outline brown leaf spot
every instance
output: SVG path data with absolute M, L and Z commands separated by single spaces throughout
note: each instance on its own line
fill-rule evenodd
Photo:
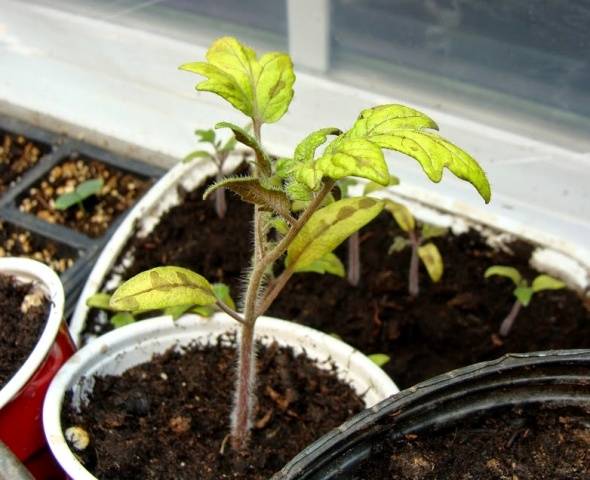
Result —
M 360 200 L 359 204 L 360 208 L 364 209 L 369 208 L 374 206 L 377 202 L 375 199 L 369 197 L 365 197 Z
M 346 206 L 339 210 L 337 215 L 337 219 L 339 220 L 343 220 L 352 216 L 356 211 L 356 209 L 352 207 L 348 206 Z

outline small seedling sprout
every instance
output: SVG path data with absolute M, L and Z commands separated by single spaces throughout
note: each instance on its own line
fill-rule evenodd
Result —
M 430 242 L 423 244 L 428 240 L 437 237 L 446 235 L 447 229 L 424 223 L 420 230 L 414 217 L 405 205 L 387 199 L 384 208 L 390 212 L 400 228 L 407 233 L 407 238 L 397 235 L 389 249 L 388 254 L 400 252 L 409 246 L 411 250 L 411 256 L 408 280 L 408 292 L 413 297 L 417 297 L 419 293 L 419 264 L 421 260 L 433 282 L 438 282 L 442 277 L 444 270 L 444 264 L 440 252 L 434 243 Z
M 561 289 L 566 287 L 565 283 L 555 278 L 545 274 L 538 275 L 533 281 L 531 285 L 522 276 L 516 268 L 502 265 L 496 265 L 488 268 L 485 272 L 484 277 L 499 276 L 509 278 L 514 283 L 515 287 L 513 293 L 516 299 L 509 313 L 504 319 L 500 325 L 499 334 L 504 337 L 508 336 L 522 307 L 527 307 L 530 303 L 535 293 L 545 290 L 552 290 Z
M 62 194 L 55 200 L 54 207 L 58 210 L 66 210 L 77 204 L 80 210 L 85 211 L 83 201 L 88 198 L 99 193 L 104 185 L 104 182 L 102 178 L 98 178 L 85 181 L 79 184 L 74 191 Z
M 215 127 L 232 129 L 237 141 L 253 149 L 256 158 L 248 176 L 225 178 L 209 188 L 205 197 L 222 187 L 239 194 L 243 201 L 253 204 L 253 252 L 240 311 L 231 307 L 216 295 L 210 283 L 201 275 L 180 267 L 159 267 L 140 273 L 120 286 L 109 301 L 110 308 L 123 311 L 141 311 L 185 305 L 216 306 L 240 324 L 235 394 L 231 418 L 230 444 L 234 452 L 243 452 L 248 446 L 254 408 L 256 376 L 254 338 L 256 320 L 264 314 L 293 274 L 310 268 L 320 260 L 329 264 L 335 248 L 379 214 L 384 207 L 385 201 L 365 196 L 352 197 L 326 203 L 336 182 L 347 177 L 361 177 L 385 186 L 389 184 L 390 176 L 382 149 L 396 150 L 417 160 L 431 181 L 440 182 L 444 167 L 474 186 L 487 203 L 491 197 L 490 187 L 484 172 L 471 156 L 434 132 L 438 127 L 434 121 L 420 112 L 402 105 L 383 105 L 363 110 L 350 129 L 324 128 L 311 133 L 296 146 L 293 157 L 273 161 L 262 145 L 262 126 L 279 121 L 286 112 L 293 96 L 294 74 L 290 57 L 284 53 L 272 52 L 259 57 L 253 50 L 230 36 L 215 40 L 205 56 L 208 60 L 181 65 L 180 69 L 207 77 L 195 87 L 200 91 L 208 91 L 219 95 L 252 120 L 253 136 L 238 126 L 224 122 Z M 273 265 L 285 255 L 285 268 L 275 279 L 271 275 Z M 269 241 L 267 233 L 278 224 L 277 241 Z M 329 140 L 327 147 L 319 154 L 315 151 Z
M 224 165 L 229 155 L 236 148 L 236 139 L 233 135 L 224 143 L 218 139 L 215 130 L 211 129 L 204 130 L 198 129 L 194 132 L 201 143 L 207 143 L 212 146 L 213 152 L 205 150 L 196 150 L 190 153 L 183 159 L 183 164 L 199 158 L 205 158 L 210 160 L 216 167 L 216 181 L 220 181 L 223 177 L 223 173 Z M 216 213 L 219 219 L 223 219 L 227 211 L 227 204 L 225 194 L 225 189 L 220 188 L 215 191 L 214 201 Z

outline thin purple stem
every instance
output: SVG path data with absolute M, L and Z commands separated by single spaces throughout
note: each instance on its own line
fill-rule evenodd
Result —
M 357 231 L 348 238 L 348 243 L 347 278 L 350 285 L 354 286 L 358 286 L 360 279 L 361 270 L 360 255 L 360 249 L 359 232 Z
M 410 296 L 415 297 L 419 296 L 419 263 L 418 248 L 420 244 L 420 240 L 418 236 L 414 230 L 409 232 L 409 237 L 411 248 L 411 259 L 410 263 L 408 283 Z
M 513 326 L 514 322 L 518 315 L 522 307 L 522 305 L 519 300 L 516 300 L 513 305 L 510 312 L 507 316 L 502 322 L 499 331 L 500 336 L 505 337 L 509 334 Z

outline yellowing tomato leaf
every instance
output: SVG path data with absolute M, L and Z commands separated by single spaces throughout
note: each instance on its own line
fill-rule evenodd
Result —
M 405 205 L 395 202 L 391 200 L 387 199 L 384 204 L 384 209 L 390 212 L 401 229 L 407 232 L 413 231 L 415 228 L 415 220 L 413 216 L 409 210 Z
M 297 272 L 313 272 L 321 274 L 325 274 L 328 273 L 340 277 L 344 277 L 346 273 L 344 265 L 341 261 L 333 252 L 329 252 L 322 257 L 316 260 L 310 264 L 302 268 L 295 270 Z
M 363 139 L 373 142 L 380 147 L 401 152 L 417 160 L 428 177 L 434 182 L 438 182 L 442 179 L 443 169 L 447 167 L 455 176 L 472 184 L 488 204 L 491 197 L 491 189 L 485 173 L 478 163 L 469 154 L 437 134 L 426 129 L 439 129 L 434 121 L 419 111 L 400 105 L 383 105 L 373 108 L 364 110 L 361 114 L 351 130 L 345 133 L 344 137 Z
M 432 281 L 437 283 L 441 278 L 444 271 L 444 264 L 438 248 L 433 243 L 429 243 L 418 247 L 417 252 L 425 267 Z
M 158 267 L 142 272 L 128 280 L 118 287 L 111 298 L 109 305 L 112 310 L 132 311 L 162 309 L 173 306 L 189 304 L 198 305 L 207 305 L 215 302 L 216 298 L 209 282 L 203 277 L 185 268 L 170 266 L 168 267 Z
M 383 202 L 370 197 L 354 197 L 337 201 L 315 212 L 297 235 L 289 247 L 287 253 L 286 264 L 296 271 L 304 269 L 328 253 L 332 252 L 336 247 L 353 233 L 361 228 L 379 214 L 383 207 Z
M 198 91 L 207 91 L 217 94 L 229 102 L 236 108 L 255 121 L 262 123 L 272 123 L 278 121 L 287 110 L 293 96 L 293 86 L 295 79 L 292 62 L 288 54 L 277 52 L 270 52 L 258 58 L 253 50 L 232 37 L 222 37 L 213 42 L 206 55 L 207 61 L 184 64 L 179 68 L 208 78 L 196 85 Z

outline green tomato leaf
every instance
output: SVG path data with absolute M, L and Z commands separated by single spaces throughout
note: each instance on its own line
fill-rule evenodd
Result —
M 369 197 L 353 197 L 335 202 L 315 212 L 294 239 L 288 249 L 286 261 L 287 266 L 297 271 L 304 269 L 333 250 L 353 233 L 363 227 L 379 214 L 383 207 L 383 202 Z
M 88 307 L 101 309 L 104 310 L 111 310 L 109 303 L 111 298 L 110 294 L 102 292 L 99 292 L 92 295 L 86 299 L 86 304 Z
M 181 65 L 180 69 L 208 77 L 196 86 L 196 90 L 212 92 L 222 97 L 247 116 L 260 123 L 272 123 L 278 121 L 287 110 L 293 96 L 293 86 L 295 79 L 291 59 L 287 54 L 276 52 L 267 53 L 258 60 L 255 52 L 232 37 L 221 37 L 213 43 L 206 54 L 207 62 L 198 62 Z
M 211 143 L 209 144 L 215 145 L 216 139 L 216 134 L 214 130 L 212 129 L 195 129 L 194 134 L 198 137 L 200 142 L 207 143 Z
M 278 217 L 274 217 L 271 221 L 270 223 L 272 228 L 274 228 L 279 234 L 283 235 L 283 236 L 287 234 L 289 227 L 286 221 L 282 218 Z
M 294 159 L 296 162 L 311 163 L 314 159 L 317 148 L 325 143 L 328 136 L 333 135 L 337 136 L 343 134 L 340 129 L 333 127 L 328 127 L 313 132 L 303 139 L 297 146 L 294 153 Z
M 384 205 L 385 210 L 391 213 L 395 220 L 399 226 L 403 231 L 408 232 L 415 230 L 415 220 L 413 216 L 409 210 L 405 205 L 395 202 L 391 200 L 387 199 Z
M 344 135 L 351 138 L 361 138 L 371 141 L 380 147 L 401 152 L 415 159 L 419 162 L 427 176 L 434 182 L 438 182 L 442 179 L 443 169 L 448 168 L 454 175 L 472 184 L 488 204 L 491 197 L 491 189 L 485 173 L 478 163 L 467 153 L 447 140 L 432 132 L 424 129 L 438 129 L 436 123 L 424 114 L 408 107 L 400 105 L 384 105 L 363 111 L 352 129 Z
M 58 210 L 65 210 L 76 204 L 80 203 L 83 199 L 75 192 L 69 192 L 59 196 L 55 201 L 54 208 Z
M 433 243 L 429 243 L 418 247 L 417 252 L 425 267 L 432 281 L 437 283 L 441 278 L 444 271 L 444 264 L 438 248 Z
M 118 312 L 110 318 L 110 322 L 115 329 L 120 328 L 135 322 L 135 317 L 131 313 L 127 312 Z
M 191 309 L 190 312 L 207 318 L 212 316 L 215 312 L 217 310 L 210 305 L 206 305 L 208 306 L 196 306 Z
M 422 225 L 421 233 L 421 237 L 422 241 L 437 237 L 445 236 L 448 231 L 446 228 L 437 226 L 430 224 L 426 223 Z
M 399 178 L 393 175 L 390 175 L 390 179 L 387 186 L 382 185 L 375 182 L 368 182 L 365 186 L 363 192 L 364 195 L 367 195 L 376 191 L 382 190 L 388 186 L 394 186 L 400 184 Z
M 182 163 L 187 163 L 198 158 L 213 158 L 213 155 L 209 152 L 202 150 L 198 150 L 190 153 L 186 156 L 183 158 Z
M 290 215 L 291 202 L 285 193 L 278 189 L 272 189 L 263 187 L 258 179 L 254 177 L 229 177 L 215 183 L 208 187 L 203 196 L 204 200 L 216 190 L 220 188 L 225 188 L 230 190 L 239 195 L 243 201 L 257 205 L 266 211 L 272 211 L 282 216 L 286 217 Z
M 346 274 L 344 265 L 338 257 L 334 253 L 330 252 L 306 266 L 295 270 L 297 272 L 312 272 L 322 274 L 331 274 L 340 277 L 344 277 Z
M 215 129 L 227 128 L 231 129 L 234 134 L 237 141 L 253 149 L 256 157 L 256 164 L 262 174 L 266 176 L 270 176 L 272 172 L 270 158 L 259 143 L 254 136 L 250 135 L 247 131 L 236 125 L 228 122 L 220 122 L 215 125 Z
M 524 286 L 522 276 L 516 268 L 512 267 L 499 265 L 495 265 L 488 268 L 484 273 L 484 277 L 487 278 L 494 275 L 499 276 L 505 277 L 511 279 L 517 287 Z
M 164 315 L 169 315 L 174 319 L 172 320 L 176 320 L 179 318 L 185 313 L 190 310 L 193 305 L 191 304 L 186 304 L 182 305 L 177 305 L 168 307 L 163 310 Z
M 104 184 L 103 178 L 96 178 L 98 179 L 93 179 L 83 182 L 76 187 L 76 191 L 80 198 L 83 200 L 93 195 L 98 194 L 101 190 Z
M 532 289 L 534 293 L 544 290 L 551 290 L 562 289 L 566 287 L 566 284 L 562 281 L 550 276 L 545 274 L 541 274 L 534 279 L 532 285 Z
M 522 286 L 514 289 L 513 294 L 524 307 L 528 306 L 531 300 L 534 293 L 533 289 L 530 287 L 526 287 Z
M 321 157 L 315 163 L 315 169 L 321 173 L 319 180 L 324 176 L 328 176 L 335 180 L 350 176 L 362 177 L 385 186 L 389 183 L 389 174 L 387 165 L 380 147 L 376 144 L 365 139 L 359 138 L 350 138 L 345 135 L 339 137 L 328 146 Z
M 236 306 L 235 303 L 230 293 L 230 288 L 227 284 L 221 283 L 214 283 L 212 286 L 215 295 L 217 299 L 224 303 L 231 308 L 235 310 Z
M 168 267 L 158 267 L 142 272 L 128 280 L 118 287 L 110 301 L 110 308 L 114 310 L 131 311 L 161 309 L 173 306 L 189 304 L 198 305 L 206 305 L 215 303 L 216 298 L 209 282 L 203 277 L 185 268 L 170 266 Z
M 391 359 L 388 355 L 380 353 L 378 353 L 374 354 L 368 355 L 368 358 L 377 365 L 377 366 L 382 367 L 390 361 Z
M 394 253 L 398 253 L 402 251 L 410 245 L 410 241 L 407 239 L 400 236 L 395 236 L 394 240 L 388 250 L 388 254 L 390 255 Z

